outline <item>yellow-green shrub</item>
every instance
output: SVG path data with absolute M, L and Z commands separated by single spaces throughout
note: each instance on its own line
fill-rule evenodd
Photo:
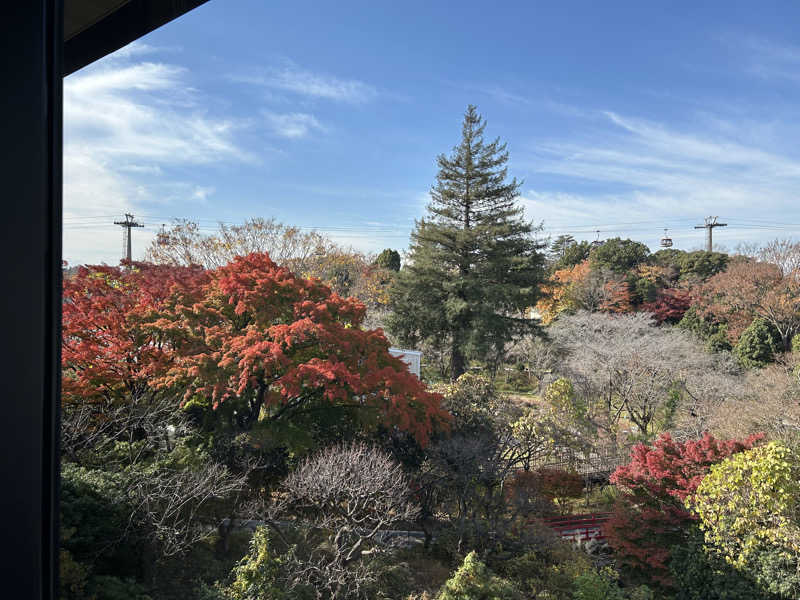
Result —
M 706 540 L 721 550 L 730 563 L 742 565 L 750 550 L 765 544 L 779 546 L 790 552 L 799 552 L 800 532 L 798 525 L 798 503 L 800 499 L 800 455 L 779 442 L 772 442 L 764 446 L 736 454 L 713 467 L 698 488 L 695 497 L 689 500 L 689 505 L 700 517 Z
M 688 503 L 699 517 L 708 551 L 717 553 L 738 570 L 748 575 L 765 590 L 782 598 L 797 598 L 800 593 L 800 453 L 779 442 L 772 442 L 767 445 L 733 455 L 712 468 Z
M 467 555 L 462 565 L 451 578 L 444 585 L 436 600 L 522 600 L 522 595 L 513 583 L 492 573 L 473 551 Z

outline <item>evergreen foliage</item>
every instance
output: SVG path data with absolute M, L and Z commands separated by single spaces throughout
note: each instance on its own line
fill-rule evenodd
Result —
M 719 323 L 703 316 L 699 313 L 696 306 L 690 306 L 677 325 L 679 328 L 690 331 L 706 342 L 706 348 L 710 351 L 730 351 L 732 347 L 728 339 L 727 332 L 727 325 L 723 323 Z
M 658 288 L 654 282 L 644 277 L 631 277 L 628 285 L 632 288 L 635 298 L 637 304 L 650 303 L 656 300 Z
M 780 352 L 780 337 L 769 322 L 761 318 L 757 318 L 743 331 L 733 351 L 744 368 L 760 368 L 773 361 L 776 353 Z
M 506 560 L 496 566 L 497 573 L 504 578 L 512 581 L 519 586 L 526 598 L 545 598 L 549 600 L 573 600 L 577 578 L 592 571 L 591 559 L 587 553 L 573 545 L 562 541 L 550 540 L 539 548 L 527 552 L 521 556 Z
M 617 584 L 613 572 L 608 569 L 600 571 L 589 571 L 578 576 L 575 581 L 576 588 L 574 596 L 574 600 L 624 600 L 624 596 Z
M 586 241 L 577 242 L 572 235 L 565 234 L 557 236 L 550 244 L 548 248 L 548 255 L 551 272 L 562 269 L 571 267 L 580 263 L 588 258 L 592 248 L 590 243 Z
M 576 241 L 572 235 L 566 234 L 562 234 L 550 243 L 549 250 L 550 255 L 555 259 L 562 257 L 567 248 L 576 244 Z
M 727 267 L 729 259 L 728 254 L 717 252 L 709 252 L 701 250 L 682 254 L 678 260 L 678 264 L 680 268 L 680 276 L 683 278 L 691 276 L 695 276 L 701 280 L 705 280 L 720 272 L 724 271 Z
M 690 252 L 671 248 L 658 250 L 650 256 L 649 263 L 667 268 L 673 271 L 676 277 L 683 279 L 692 278 L 703 281 L 726 269 L 730 258 L 726 253 L 714 252 L 709 252 L 701 250 Z
M 462 565 L 451 578 L 446 582 L 436 600 L 521 600 L 522 596 L 518 590 L 510 581 L 500 578 L 489 570 L 484 563 L 478 559 L 477 554 L 473 551 L 466 556 Z
M 522 218 L 523 209 L 515 202 L 521 184 L 515 179 L 507 180 L 507 147 L 497 139 L 489 143 L 484 141 L 485 123 L 471 104 L 464 115 L 461 141 L 450 157 L 438 156 L 439 170 L 426 217 L 417 222 L 411 237 L 409 264 L 399 273 L 389 301 L 394 314 L 387 325 L 404 343 L 415 344 L 422 340 L 448 341 L 450 346 L 450 376 L 452 381 L 465 372 L 468 358 L 501 357 L 506 345 L 515 335 L 535 331 L 538 321 L 523 316 L 526 309 L 535 305 L 540 295 L 539 287 L 544 277 L 544 245 L 533 238 L 533 226 Z
M 682 257 L 686 255 L 685 251 L 673 248 L 665 248 L 657 251 L 652 254 L 649 261 L 651 264 L 663 267 L 679 267 Z
M 689 533 L 685 544 L 675 546 L 671 551 L 670 569 L 675 585 L 675 600 L 775 600 L 775 596 L 760 589 L 748 575 L 735 569 L 714 552 L 708 552 L 704 545 L 702 530 L 697 527 L 692 527 Z
M 605 268 L 617 273 L 624 273 L 645 262 L 648 258 L 650 254 L 649 248 L 645 244 L 628 239 L 613 238 L 606 241 L 592 252 L 592 262 L 599 267 Z
M 382 251 L 375 259 L 375 264 L 379 267 L 395 271 L 395 272 L 400 271 L 401 265 L 401 258 L 399 252 L 395 250 L 387 248 Z
M 556 270 L 568 268 L 579 264 L 589 258 L 591 251 L 591 244 L 586 240 L 566 246 L 562 251 L 553 265 L 552 270 Z

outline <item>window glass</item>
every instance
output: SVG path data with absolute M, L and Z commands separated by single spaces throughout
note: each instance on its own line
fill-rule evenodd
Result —
M 60 596 L 72 600 L 316 598 L 800 598 L 798 353 L 800 314 L 796 123 L 800 49 L 793 6 L 657 6 L 647 3 L 277 3 L 212 1 L 66 78 L 64 85 L 64 257 Z

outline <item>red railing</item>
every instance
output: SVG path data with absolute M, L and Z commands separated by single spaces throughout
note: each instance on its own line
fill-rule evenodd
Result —
M 551 528 L 561 537 L 565 539 L 570 539 L 574 541 L 587 541 L 591 539 L 602 540 L 606 539 L 603 526 L 609 519 L 611 515 L 610 511 L 602 513 L 597 513 L 549 518 L 543 520 L 544 524 Z

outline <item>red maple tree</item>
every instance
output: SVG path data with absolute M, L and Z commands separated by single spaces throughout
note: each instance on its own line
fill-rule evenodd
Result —
M 147 319 L 161 309 L 169 296 L 197 288 L 208 276 L 200 267 L 171 267 L 132 263 L 127 267 L 81 266 L 73 276 L 64 279 L 62 311 L 62 394 L 64 402 L 111 402 L 138 399 L 153 392 L 149 380 L 163 374 L 169 362 L 169 354 L 160 335 L 147 324 Z
M 701 439 L 682 443 L 675 441 L 665 432 L 650 446 L 639 444 L 632 449 L 630 464 L 618 468 L 609 480 L 623 491 L 615 505 L 614 512 L 605 529 L 610 545 L 614 548 L 618 561 L 632 574 L 652 584 L 668 588 L 672 585 L 668 567 L 671 546 L 682 543 L 688 525 L 697 518 L 686 509 L 684 502 L 696 489 L 712 465 L 735 453 L 751 448 L 763 438 L 762 434 L 753 435 L 742 441 L 732 440 L 717 440 L 707 432 Z
M 440 407 L 440 396 L 427 391 L 423 383 L 408 371 L 406 364 L 388 353 L 389 343 L 380 330 L 367 331 L 359 329 L 366 310 L 359 300 L 340 297 L 319 281 L 300 278 L 272 262 L 266 253 L 237 258 L 230 264 L 207 272 L 198 267 L 164 267 L 135 263 L 130 270 L 104 266 L 81 269 L 75 278 L 65 283 L 63 357 L 65 395 L 73 397 L 113 400 L 144 393 L 174 394 L 177 403 L 199 398 L 210 402 L 215 410 L 225 404 L 236 426 L 247 431 L 258 421 L 291 419 L 293 415 L 335 406 L 375 412 L 385 423 L 412 433 L 423 445 L 436 427 L 445 426 L 450 416 Z
M 652 313 L 655 320 L 659 323 L 667 322 L 673 324 L 679 322 L 692 304 L 693 300 L 692 294 L 689 290 L 680 288 L 666 288 L 658 291 L 657 297 L 654 302 L 646 303 L 642 304 L 641 310 Z

